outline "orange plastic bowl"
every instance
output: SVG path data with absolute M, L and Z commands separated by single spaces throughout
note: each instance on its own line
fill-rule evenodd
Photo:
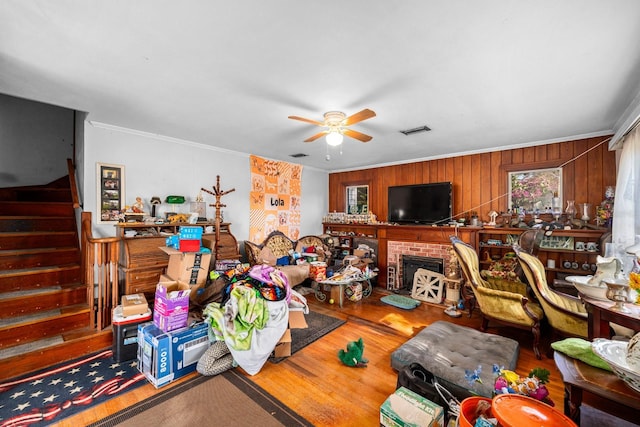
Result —
M 492 400 L 488 398 L 476 396 L 472 396 L 464 399 L 460 404 L 460 412 L 458 421 L 459 427 L 474 427 L 476 408 L 479 401 L 485 401 L 491 404 Z
M 577 427 L 577 425 L 568 417 L 561 412 L 546 404 L 538 400 L 527 396 L 515 394 L 501 394 L 494 397 L 492 403 L 492 410 L 493 416 L 497 419 L 500 426 L 505 427 L 539 427 L 543 426 L 554 427 Z

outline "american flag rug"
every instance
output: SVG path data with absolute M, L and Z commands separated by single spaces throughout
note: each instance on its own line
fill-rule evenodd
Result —
M 144 375 L 137 370 L 137 360 L 118 362 L 114 361 L 112 350 L 106 350 L 52 367 L 39 372 L 26 375 L 0 384 L 0 426 L 43 426 L 55 422 L 108 400 L 119 394 L 133 389 L 146 383 Z

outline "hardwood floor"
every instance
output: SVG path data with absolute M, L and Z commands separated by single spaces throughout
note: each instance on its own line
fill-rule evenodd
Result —
M 252 380 L 316 426 L 379 426 L 379 407 L 396 388 L 397 372 L 391 368 L 390 355 L 399 346 L 426 326 L 440 319 L 479 329 L 480 317 L 477 309 L 472 317 L 452 318 L 443 313 L 443 307 L 425 303 L 413 310 L 403 310 L 381 303 L 379 298 L 387 294 L 382 290 L 377 290 L 368 298 L 356 303 L 346 301 L 342 309 L 335 305 L 318 302 L 312 294 L 306 295 L 311 309 L 318 312 L 346 319 L 347 323 L 278 364 L 266 363 L 259 373 L 251 377 Z M 521 330 L 501 327 L 489 329 L 489 333 L 497 333 L 518 340 L 521 346 L 517 369 L 519 374 L 526 375 L 533 367 L 543 367 L 551 370 L 550 394 L 558 409 L 562 411 L 563 399 L 563 384 L 553 360 L 545 357 L 541 360 L 536 360 L 532 348 L 532 336 Z M 149 383 L 139 388 L 60 422 L 58 426 L 79 426 L 91 423 L 156 393 L 164 391 L 167 387 L 157 390 Z M 365 342 L 365 357 L 369 359 L 369 366 L 365 368 L 352 368 L 342 365 L 337 356 L 337 351 L 361 336 Z

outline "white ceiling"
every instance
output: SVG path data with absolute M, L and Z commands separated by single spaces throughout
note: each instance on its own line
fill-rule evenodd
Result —
M 334 171 L 562 140 L 612 133 L 639 92 L 640 62 L 640 0 L 549 0 L 529 1 L 497 0 L 352 0 L 348 1 L 252 0 L 222 1 L 206 0 L 3 0 L 0 4 L 0 92 L 87 112 L 88 120 Z M 308 144 L 302 141 L 322 129 L 287 118 L 290 114 L 321 120 L 324 112 L 337 109 L 350 115 L 366 107 L 375 111 L 377 116 L 352 127 L 374 137 L 366 144 L 347 138 L 340 149 L 327 148 L 324 138 Z M 425 125 L 433 131 L 407 136 L 398 131 Z M 310 156 L 293 160 L 293 153 L 305 153 Z

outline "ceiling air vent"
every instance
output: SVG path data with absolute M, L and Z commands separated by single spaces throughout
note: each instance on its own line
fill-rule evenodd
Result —
M 410 129 L 404 130 L 400 130 L 400 132 L 407 136 L 410 135 L 422 132 L 426 132 L 432 130 L 427 126 L 423 126 Z
M 297 158 L 307 157 L 309 155 L 302 153 L 298 153 L 296 154 L 291 154 L 290 157 Z

